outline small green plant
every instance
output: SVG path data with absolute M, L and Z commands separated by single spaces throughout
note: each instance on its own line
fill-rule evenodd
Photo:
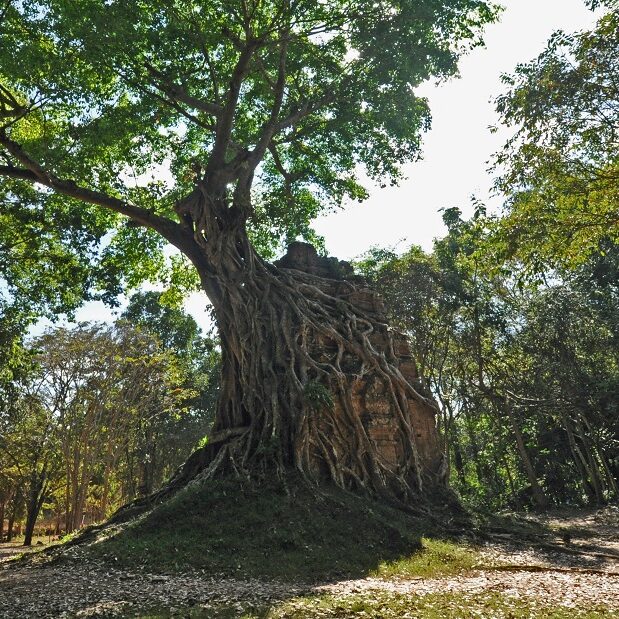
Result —
M 310 381 L 305 385 L 304 392 L 304 399 L 309 408 L 315 412 L 326 409 L 331 410 L 334 408 L 334 401 L 331 392 L 322 384 L 316 381 Z

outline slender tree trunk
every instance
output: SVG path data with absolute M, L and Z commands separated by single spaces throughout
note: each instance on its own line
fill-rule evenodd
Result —
M 9 516 L 7 524 L 7 542 L 11 542 L 13 537 L 13 532 L 15 517 L 14 513 L 10 513 Z
M 606 484 L 602 473 L 599 466 L 598 458 L 580 419 L 578 414 L 575 421 L 576 429 L 581 443 L 585 461 L 596 497 L 597 504 L 601 505 L 606 503 L 605 496 Z
M 79 477 L 79 481 L 74 499 L 73 516 L 73 523 L 72 521 L 73 530 L 79 530 L 83 526 L 84 514 L 91 478 L 90 461 L 87 453 L 82 462 L 82 469 Z
M 5 502 L 4 500 L 0 502 L 0 544 L 4 539 L 4 528 L 5 506 Z
M 69 534 L 70 518 L 71 492 L 71 468 L 70 451 L 63 447 L 63 452 L 65 459 L 65 472 L 64 505 L 64 532 Z
M 79 465 L 78 454 L 74 457 L 73 468 L 71 472 L 70 499 L 70 507 L 68 515 L 67 529 L 67 533 L 72 533 L 75 529 L 75 525 L 79 486 L 78 476 L 79 474 Z
M 548 507 L 549 502 L 538 482 L 536 473 L 531 460 L 517 419 L 510 402 L 506 401 L 505 411 L 509 419 L 515 438 L 518 451 L 528 480 L 531 487 L 534 502 L 536 506 L 543 509 Z
M 603 481 L 603 485 L 607 488 L 612 496 L 617 497 L 619 494 L 619 488 L 616 479 L 611 470 L 608 458 L 606 454 L 608 447 L 603 440 L 601 441 L 597 432 L 594 426 L 585 414 L 580 413 L 581 423 L 584 427 L 582 435 L 586 435 L 590 451 L 597 464 L 600 477 Z
M 13 495 L 8 519 L 8 523 L 7 540 L 8 542 L 12 541 L 15 531 L 15 522 L 20 520 L 24 504 L 24 498 L 23 489 L 21 486 L 17 486 Z
M 24 546 L 30 546 L 32 542 L 33 533 L 42 503 L 42 492 L 44 484 L 46 472 L 44 467 L 43 472 L 34 471 L 31 478 L 30 488 L 26 510 L 26 517 Z
M 13 540 L 14 525 L 16 518 L 17 505 L 13 504 L 12 508 L 9 514 L 7 526 L 8 526 L 7 533 L 7 543 Z
M 473 460 L 477 477 L 479 483 L 483 484 L 487 478 L 486 472 L 484 464 L 480 460 L 480 453 L 479 444 L 473 425 L 473 421 L 467 404 L 465 402 L 463 409 L 465 421 L 465 425 L 467 432 L 471 449 L 473 453 Z
M 568 438 L 568 442 L 574 462 L 580 473 L 581 478 L 584 490 L 588 497 L 589 503 L 594 504 L 598 501 L 598 496 L 593 485 L 592 485 L 586 462 L 580 449 L 577 444 L 574 434 L 571 420 L 565 412 L 561 412 L 561 418 Z
M 517 503 L 518 502 L 518 498 L 513 478 L 507 457 L 504 454 L 502 457 L 503 465 L 504 465 L 512 498 L 513 501 Z
M 111 465 L 108 458 L 105 465 L 103 485 L 100 504 L 99 508 L 100 520 L 105 518 L 108 506 L 109 493 L 110 483 Z
M 464 466 L 464 460 L 461 447 L 459 438 L 457 432 L 453 432 L 453 438 L 451 442 L 454 454 L 454 464 L 459 482 L 464 489 L 467 486 L 466 477 Z

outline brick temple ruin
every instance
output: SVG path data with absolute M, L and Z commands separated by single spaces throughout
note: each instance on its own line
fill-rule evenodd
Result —
M 409 421 L 411 425 L 422 470 L 429 478 L 442 477 L 443 450 L 436 424 L 436 410 L 432 403 L 432 397 L 423 386 L 405 335 L 389 327 L 385 306 L 380 296 L 369 288 L 362 277 L 355 275 L 351 264 L 334 258 L 319 256 L 315 248 L 307 243 L 295 242 L 289 246 L 287 254 L 274 264 L 280 268 L 297 270 L 312 276 L 312 283 L 329 295 L 346 301 L 363 312 L 375 324 L 380 325 L 369 336 L 372 346 L 395 361 L 402 375 L 423 398 L 407 397 Z M 351 397 L 353 408 L 384 461 L 397 468 L 403 457 L 402 433 L 398 431 L 398 419 L 388 391 L 388 384 L 375 375 L 359 380 L 352 364 L 350 368 Z M 325 338 L 315 337 L 313 357 L 319 361 L 332 358 L 337 345 Z M 341 367 L 346 371 L 346 359 L 342 359 Z M 341 405 L 335 402 L 336 414 Z

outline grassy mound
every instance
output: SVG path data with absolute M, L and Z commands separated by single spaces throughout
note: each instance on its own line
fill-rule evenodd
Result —
M 386 573 L 391 563 L 409 560 L 412 555 L 418 557 L 420 569 L 431 569 L 436 562 L 457 567 L 461 564 L 447 547 L 425 542 L 426 551 L 422 553 L 422 536 L 433 536 L 436 527 L 430 522 L 395 509 L 336 489 L 327 489 L 316 495 L 304 484 L 288 484 L 288 493 L 279 483 L 271 482 L 257 486 L 241 485 L 237 480 L 190 485 L 171 499 L 110 535 L 89 546 L 88 553 L 115 566 L 162 572 L 178 572 L 196 568 L 208 574 L 298 580 L 318 580 Z

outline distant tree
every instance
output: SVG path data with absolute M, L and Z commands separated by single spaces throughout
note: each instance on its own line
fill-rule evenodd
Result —
M 157 338 L 163 351 L 173 356 L 179 370 L 179 385 L 186 391 L 187 399 L 182 403 L 187 412 L 177 418 L 165 416 L 158 418 L 159 422 L 155 436 L 155 428 L 151 427 L 151 450 L 161 452 L 159 459 L 181 464 L 183 458 L 205 438 L 213 423 L 219 384 L 219 376 L 221 368 L 221 356 L 216 340 L 203 336 L 197 322 L 181 309 L 165 304 L 165 294 L 151 291 L 133 294 L 122 316 L 122 320 Z M 153 490 L 153 483 L 143 487 L 143 491 Z M 175 459 L 173 453 L 179 454 Z
M 17 395 L 16 386 L 19 379 L 24 377 L 32 368 L 32 357 L 25 344 L 24 337 L 29 320 L 29 316 L 25 316 L 18 305 L 0 301 L 0 418 L 9 413 L 11 406 Z
M 13 473 L 13 496 L 23 495 L 25 514 L 24 545 L 31 545 L 36 521 L 44 503 L 59 480 L 61 462 L 60 458 L 59 441 L 54 410 L 44 406 L 35 393 L 24 392 L 15 407 L 9 425 L 4 427 L 0 443 L 0 451 L 9 463 Z
M 197 394 L 187 387 L 186 370 L 169 351 L 163 350 L 153 335 L 121 321 L 113 326 L 82 324 L 73 329 L 56 328 L 33 340 L 37 366 L 18 386 L 18 396 L 10 411 L 0 419 L 0 502 L 21 518 L 19 509 L 25 509 L 25 546 L 31 543 L 35 524 L 44 504 L 64 518 L 64 530 L 69 532 L 81 527 L 86 512 L 90 520 L 103 518 L 121 503 L 153 490 L 182 463 L 207 432 L 205 418 L 212 419 L 212 413 L 191 409 Z
M 135 293 L 130 299 L 127 307 L 122 314 L 122 318 L 134 325 L 139 326 L 159 339 L 164 349 L 169 350 L 180 356 L 188 354 L 197 345 L 200 339 L 200 328 L 194 319 L 180 309 L 162 302 L 162 293 L 151 291 Z
M 516 127 L 516 132 L 497 156 L 497 168 L 501 173 L 496 187 L 507 196 L 507 215 L 499 221 L 494 241 L 503 255 L 517 257 L 526 271 L 540 273 L 548 265 L 578 265 L 600 251 L 605 243 L 617 243 L 619 239 L 619 87 L 616 76 L 619 72 L 619 5 L 612 1 L 605 3 L 609 9 L 593 30 L 569 34 L 559 31 L 552 36 L 544 52 L 532 62 L 518 66 L 514 75 L 502 78 L 510 90 L 497 99 L 497 108 L 505 124 Z
M 441 412 L 442 429 L 450 456 L 454 484 L 467 499 L 492 505 L 545 506 L 550 502 L 602 504 L 619 495 L 616 479 L 618 473 L 619 339 L 619 246 L 609 243 L 578 268 L 554 272 L 546 285 L 523 281 L 507 267 L 498 269 L 481 250 L 486 249 L 489 220 L 481 213 L 466 222 L 456 208 L 444 212 L 449 234 L 435 242 L 431 255 L 414 247 L 400 256 L 375 249 L 358 265 L 382 293 L 396 326 L 405 331 Z

